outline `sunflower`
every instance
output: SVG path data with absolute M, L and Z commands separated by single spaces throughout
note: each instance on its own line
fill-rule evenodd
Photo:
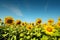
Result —
M 32 25 L 28 24 L 26 27 L 27 30 L 30 30 L 34 27 Z
M 45 23 L 41 25 L 44 27 L 46 27 L 47 24 Z
M 22 22 L 21 24 L 22 26 L 26 26 L 27 24 L 27 22 Z
M 53 19 L 49 19 L 48 22 L 49 25 L 51 25 L 55 22 L 54 21 Z
M 60 28 L 60 21 L 58 22 L 57 22 L 56 26 Z
M 29 24 L 33 26 L 34 26 L 34 25 L 33 21 L 32 23 Z
M 34 23 L 32 23 L 30 24 L 34 26 Z
M 45 27 L 44 28 L 45 33 L 49 35 L 53 35 L 54 31 L 55 33 L 55 28 L 50 25 L 48 25 Z
M 21 21 L 20 20 L 16 20 L 16 25 L 20 25 L 21 23 Z
M 59 16 L 58 21 L 60 21 L 60 17 Z
M 36 25 L 37 25 L 41 24 L 42 20 L 38 18 L 36 21 Z
M 5 24 L 10 25 L 14 24 L 14 19 L 11 17 L 6 17 L 4 21 L 5 21 Z

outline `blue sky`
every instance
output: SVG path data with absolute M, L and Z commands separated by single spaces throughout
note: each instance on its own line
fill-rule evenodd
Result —
M 57 20 L 57 19 L 60 15 L 60 0 L 0 0 L 0 18 L 4 19 L 4 17 L 9 16 L 11 16 L 15 19 L 19 19 L 23 21 L 32 22 L 34 22 L 36 18 L 41 18 L 43 22 L 46 22 L 49 18 L 53 18 L 56 22 Z

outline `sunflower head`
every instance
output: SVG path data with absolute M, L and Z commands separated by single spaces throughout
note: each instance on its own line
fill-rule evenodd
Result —
M 38 18 L 36 21 L 36 25 L 37 25 L 41 24 L 42 20 Z
M 23 26 L 26 24 L 22 23 Z
M 45 23 L 41 25 L 44 27 L 46 27 L 47 24 Z
M 52 20 L 51 18 L 49 21 L 48 19 L 48 24 L 53 24 L 54 22 L 53 18 Z
M 49 35 L 51 35 L 55 32 L 55 28 L 50 25 L 46 25 L 48 26 L 44 27 L 45 33 Z
M 32 25 L 28 24 L 26 27 L 27 30 L 30 30 L 34 27 Z
M 34 23 L 30 23 L 33 25 L 34 27 Z
M 16 20 L 16 25 L 20 25 L 21 23 L 21 21 L 20 20 Z
M 26 26 L 27 24 L 27 22 L 22 22 L 21 24 L 22 26 Z
M 33 21 L 32 23 L 29 24 L 33 26 L 34 26 L 34 25 Z
M 60 21 L 60 17 L 58 17 L 58 21 Z
M 60 21 L 58 22 L 57 23 L 57 27 L 59 27 L 60 29 Z
M 14 24 L 14 19 L 11 17 L 6 17 L 4 21 L 5 21 L 5 24 L 10 25 Z

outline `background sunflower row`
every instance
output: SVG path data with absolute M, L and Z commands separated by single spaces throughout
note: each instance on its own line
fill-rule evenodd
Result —
M 42 20 L 39 18 L 36 19 L 36 22 L 33 23 L 23 22 L 20 20 L 16 20 L 16 21 L 11 17 L 5 17 L 4 22 L 0 19 L 0 40 L 60 40 L 60 18 L 58 18 L 58 20 L 55 24 L 53 19 L 49 19 L 48 22 L 49 23 L 42 23 Z

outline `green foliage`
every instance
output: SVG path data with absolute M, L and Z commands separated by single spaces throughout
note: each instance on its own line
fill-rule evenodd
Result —
M 1 39 L 6 40 L 58 40 L 56 39 L 60 40 L 60 38 L 57 37 L 60 37 L 60 32 L 57 28 L 56 30 L 53 35 L 53 36 L 46 34 L 43 30 L 41 26 L 39 27 L 35 27 L 31 30 L 29 31 L 30 30 L 26 30 L 26 27 L 18 26 L 17 29 L 15 25 L 11 26 L 8 26 L 4 25 L 4 26 L 0 28 L 0 40 L 3 40 Z

